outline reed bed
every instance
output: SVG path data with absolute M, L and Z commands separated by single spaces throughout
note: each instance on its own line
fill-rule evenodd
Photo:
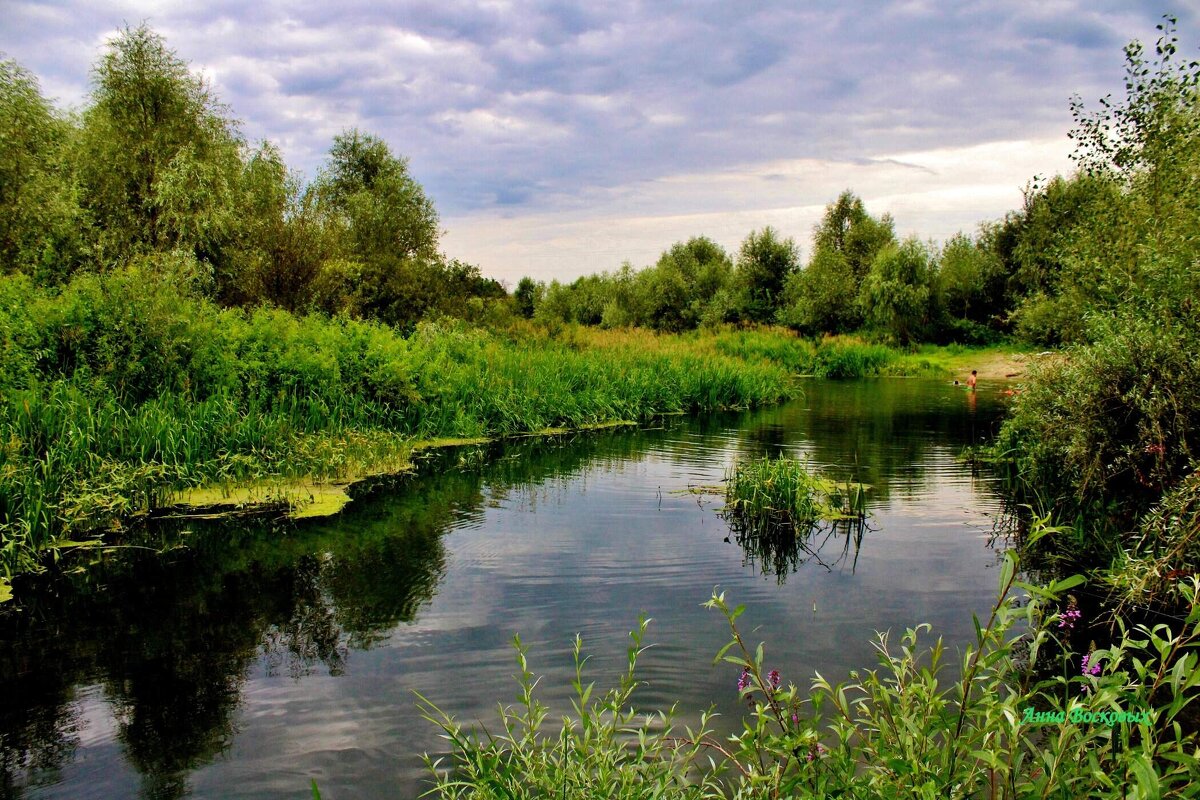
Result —
M 35 288 L 21 276 L 0 278 L 0 579 L 38 569 L 65 548 L 112 539 L 126 521 L 166 503 L 179 491 L 200 486 L 293 477 L 353 478 L 402 461 L 414 442 L 428 439 L 486 437 L 648 418 L 662 414 L 751 407 L 778 402 L 796 390 L 790 372 L 776 363 L 721 353 L 706 344 L 637 333 L 600 340 L 472 329 L 460 323 L 424 323 L 408 338 L 381 324 L 318 315 L 299 316 L 275 309 L 226 310 L 148 275 L 126 269 L 105 277 L 83 276 L 57 292 Z
M 860 519 L 865 515 L 867 486 L 860 483 L 839 483 L 814 473 L 804 460 L 783 457 L 777 458 L 763 457 L 736 461 L 726 472 L 726 516 L 742 530 L 769 533 L 782 526 L 795 530 L 811 527 L 813 523 L 846 519 Z

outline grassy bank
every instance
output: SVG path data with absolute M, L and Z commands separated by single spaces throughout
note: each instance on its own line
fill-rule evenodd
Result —
M 81 276 L 60 290 L 40 289 L 19 275 L 0 280 L 0 577 L 41 568 L 47 556 L 71 547 L 115 541 L 127 522 L 185 497 L 199 504 L 309 501 L 332 511 L 347 499 L 334 484 L 404 468 L 416 443 L 586 427 L 653 416 L 772 404 L 795 394 L 795 375 L 842 377 L 887 374 L 945 374 L 935 361 L 846 337 L 810 342 L 778 328 L 666 335 L 644 331 L 567 327 L 553 332 L 527 323 L 491 332 L 456 323 L 424 323 L 408 338 L 381 324 L 271 309 L 229 310 L 180 290 L 177 276 L 128 268 L 103 277 Z
M 20 276 L 0 280 L 0 576 L 38 569 L 47 556 L 82 542 L 113 541 L 126 521 L 170 502 L 182 490 L 214 485 L 261 485 L 293 478 L 342 481 L 403 465 L 414 442 L 450 437 L 487 437 L 715 409 L 751 407 L 780 401 L 794 392 L 789 371 L 771 361 L 742 359 L 687 340 L 636 333 L 590 343 L 528 331 L 491 333 L 457 324 L 423 324 L 407 339 L 384 325 L 320 316 L 297 316 L 275 309 L 229 310 L 181 292 L 171 277 L 130 270 L 103 277 L 83 276 L 57 292 L 39 289 Z

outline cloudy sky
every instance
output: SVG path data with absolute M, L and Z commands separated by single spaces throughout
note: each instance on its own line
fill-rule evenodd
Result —
M 1016 207 L 1030 177 L 1070 170 L 1069 97 L 1077 93 L 1093 107 L 1105 93 L 1122 91 L 1123 45 L 1134 37 L 1152 45 L 1163 12 L 1176 14 L 1183 53 L 1194 57 L 1200 40 L 1200 2 L 1176 0 L 1175 7 L 1107 0 L 812 2 L 571 2 L 419 0 L 400 2 L 281 0 L 178 2 L 163 0 L 0 0 L 0 50 L 38 75 L 44 92 L 65 108 L 86 103 L 91 66 L 120 27 L 147 22 L 203 76 L 240 120 L 246 137 L 276 141 L 292 166 L 313 175 L 334 134 L 353 126 L 384 137 L 430 193 L 441 213 L 445 250 L 512 284 L 524 273 L 546 280 L 649 262 L 674 241 L 704 233 L 733 251 L 749 231 L 770 224 L 800 242 L 805 255 L 820 211 L 845 187 L 858 192 L 873 213 L 891 212 L 901 233 L 941 239 Z

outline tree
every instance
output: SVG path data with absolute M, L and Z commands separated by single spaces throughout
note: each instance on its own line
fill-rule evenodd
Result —
M 658 330 L 679 331 L 696 328 L 706 309 L 720 291 L 731 283 L 733 272 L 732 261 L 722 247 L 707 237 L 699 236 L 673 245 L 662 254 L 653 268 L 646 270 L 641 293 L 648 317 L 648 324 Z
M 418 182 L 409 174 L 407 160 L 393 155 L 385 141 L 352 129 L 335 138 L 326 164 L 316 182 L 315 191 L 327 209 L 344 227 L 348 247 L 356 257 L 369 261 L 395 262 L 405 260 L 434 261 L 438 252 L 438 217 L 433 205 Z
M 775 317 L 785 324 L 810 333 L 836 333 L 851 330 L 862 324 L 863 318 L 859 305 L 860 285 L 877 254 L 894 241 L 894 224 L 889 214 L 876 219 L 867 213 L 861 200 L 847 189 L 826 208 L 824 216 L 814 231 L 814 251 L 807 267 L 786 280 L 784 304 Z
M 73 132 L 69 124 L 55 115 L 48 102 L 42 97 L 36 78 L 13 61 L 0 60 L 0 273 L 19 271 L 30 273 L 40 282 L 55 282 L 64 278 L 74 267 L 80 255 L 79 229 L 81 221 L 69 174 L 63 162 L 63 150 Z
M 826 210 L 822 220 L 814 231 L 814 256 L 817 251 L 828 250 L 841 254 L 858 282 L 862 280 L 871 266 L 875 257 L 884 247 L 895 242 L 894 223 L 890 215 L 885 214 L 877 220 L 868 214 L 861 199 L 847 189 Z
M 544 286 L 534 281 L 531 277 L 525 276 L 519 281 L 513 295 L 517 312 L 526 319 L 531 319 L 534 315 L 536 307 L 544 293 Z
M 747 319 L 760 323 L 773 321 L 783 298 L 783 289 L 788 278 L 797 271 L 799 264 L 799 251 L 793 239 L 780 240 L 774 228 L 766 227 L 760 232 L 751 232 L 743 242 L 738 255 L 736 279 L 743 294 L 742 312 Z
M 928 318 L 932 272 L 932 261 L 928 248 L 915 238 L 909 238 L 901 244 L 888 246 L 877 255 L 861 287 L 861 302 L 869 322 L 887 331 L 898 344 L 909 344 Z
M 862 317 L 858 302 L 858 283 L 849 262 L 843 254 L 831 248 L 818 248 L 806 268 L 792 274 L 785 285 L 783 306 L 777 314 L 778 321 L 803 332 L 811 334 L 846 332 L 862 325 Z
M 138 252 L 187 248 L 220 270 L 224 247 L 233 239 L 237 218 L 237 186 L 241 172 L 241 139 L 236 126 L 207 88 L 165 44 L 162 38 L 144 26 L 125 30 L 108 44 L 108 50 L 93 72 L 92 106 L 84 113 L 78 163 L 83 205 L 95 221 L 98 239 L 93 246 L 103 267 L 119 263 Z
M 934 282 L 937 304 L 942 311 L 956 318 L 981 322 L 986 321 L 989 312 L 998 309 L 990 292 L 1003 268 L 998 257 L 987 249 L 978 245 L 966 235 L 960 232 L 953 236 L 943 247 Z
M 433 205 L 418 182 L 410 175 L 406 160 L 393 154 L 384 140 L 352 129 L 334 138 L 328 159 L 311 190 L 340 254 L 337 273 L 342 279 L 354 278 L 359 284 L 351 287 L 336 281 L 330 290 L 338 305 L 407 330 L 429 312 L 458 305 L 460 299 L 448 294 L 471 282 L 459 280 L 462 270 L 446 261 L 438 250 L 438 217 Z
M 1092 287 L 1093 306 L 1110 312 L 1135 303 L 1144 308 L 1139 312 L 1168 318 L 1193 307 L 1192 299 L 1200 292 L 1200 272 L 1194 268 L 1200 257 L 1200 151 L 1200 60 L 1177 60 L 1176 19 L 1168 16 L 1158 27 L 1161 34 L 1151 57 L 1136 40 L 1126 47 L 1126 97 L 1120 102 L 1106 96 L 1097 112 L 1087 113 L 1077 97 L 1071 105 L 1076 124 L 1071 134 L 1078 144 L 1073 156 L 1087 175 L 1113 185 L 1100 214 L 1093 214 L 1073 244 L 1073 276 Z
M 263 143 L 247 163 L 240 181 L 240 237 L 238 254 L 219 295 L 222 301 L 231 304 L 247 304 L 268 302 L 291 311 L 303 311 L 315 307 L 341 310 L 336 301 L 329 304 L 318 293 L 319 279 L 328 264 L 338 256 L 337 241 L 319 211 L 314 193 L 304 190 L 300 176 L 288 170 L 278 149 L 270 143 Z

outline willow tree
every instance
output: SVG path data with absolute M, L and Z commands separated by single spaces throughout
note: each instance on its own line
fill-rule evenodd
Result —
M 736 270 L 737 282 L 742 293 L 741 311 L 745 318 L 758 322 L 772 322 L 783 299 L 783 290 L 787 279 L 799 268 L 799 250 L 792 238 L 781 239 L 776 231 L 769 226 L 760 231 L 752 231 L 743 242 L 739 250 Z
M 108 43 L 107 50 L 94 69 L 90 106 L 83 115 L 82 133 L 76 157 L 83 205 L 96 225 L 94 251 L 102 267 L 116 265 L 133 256 L 155 250 L 188 250 L 219 270 L 225 249 L 236 235 L 238 189 L 242 168 L 242 141 L 236 125 L 202 79 L 190 73 L 187 64 L 168 48 L 162 38 L 144 25 L 125 29 Z
M 57 115 L 41 93 L 36 77 L 13 61 L 4 59 L 0 63 L 0 273 L 19 271 L 31 274 L 41 282 L 53 282 L 59 272 L 69 272 L 80 255 L 79 236 L 80 221 L 69 174 L 63 159 L 63 150 L 73 132 L 69 123 Z

